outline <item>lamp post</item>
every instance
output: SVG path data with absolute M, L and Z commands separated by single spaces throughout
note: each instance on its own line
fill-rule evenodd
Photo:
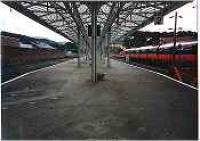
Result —
M 178 79 L 178 80 L 182 81 L 182 78 L 178 70 L 177 66 L 175 62 L 175 53 L 176 47 L 177 37 L 176 33 L 177 27 L 177 21 L 178 17 L 181 18 L 182 18 L 182 16 L 178 16 L 177 12 L 175 12 L 175 16 L 168 17 L 171 18 L 175 18 L 174 27 L 174 38 L 173 36 L 174 40 L 174 41 L 173 45 L 174 43 L 173 47 L 174 45 L 173 49 L 173 53 L 172 66 L 175 74 Z
M 175 14 L 175 20 L 174 33 L 174 50 L 176 47 L 176 38 L 177 40 L 176 33 L 177 21 L 177 11 Z
M 174 50 L 176 47 L 177 35 L 176 36 L 177 24 L 177 18 L 179 18 L 177 17 L 182 18 L 182 16 L 178 16 L 177 11 L 176 13 L 175 11 L 175 16 L 168 17 L 171 18 L 175 18 L 174 27 Z
M 179 15 L 178 17 L 178 14 L 179 13 L 175 12 L 175 16 L 168 17 L 171 18 L 175 18 L 174 25 L 174 29 L 173 42 L 173 58 L 172 62 L 175 67 L 175 52 L 176 48 L 177 36 L 176 32 L 177 30 L 177 20 L 179 16 L 179 18 L 183 18 L 183 17 Z M 168 28 L 171 29 L 173 28 Z

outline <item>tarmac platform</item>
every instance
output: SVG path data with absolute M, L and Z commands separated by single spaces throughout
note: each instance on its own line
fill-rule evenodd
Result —
M 131 67 L 119 61 L 111 60 L 111 68 L 106 69 L 106 73 L 105 80 L 95 84 L 90 81 L 90 67 L 82 64 L 81 68 L 77 68 L 77 60 L 71 60 L 60 64 L 40 70 L 20 78 L 12 82 L 2 85 L 2 139 L 130 139 L 197 139 L 197 114 L 197 107 L 198 91 L 186 86 L 161 76 L 135 67 Z

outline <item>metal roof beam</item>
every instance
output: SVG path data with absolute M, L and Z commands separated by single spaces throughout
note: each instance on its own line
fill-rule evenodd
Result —
M 110 13 L 107 17 L 106 21 L 104 25 L 104 27 L 102 31 L 102 35 L 101 35 L 99 43 L 101 44 L 101 43 L 105 37 L 105 36 L 107 32 L 119 15 L 121 11 L 122 7 L 123 9 L 124 3 L 120 2 L 116 3 L 117 2 L 113 2 L 111 8 L 110 12 L 108 13 Z
M 187 1 L 181 1 L 177 2 L 173 2 L 169 4 L 166 8 L 159 11 L 160 12 L 155 12 L 158 14 L 162 14 L 164 16 L 171 12 L 172 11 L 186 4 L 187 3 L 189 2 Z M 142 23 L 143 24 L 138 25 L 138 26 L 127 33 L 123 35 L 119 38 L 117 40 L 123 39 L 124 38 L 130 35 L 139 29 L 140 29 L 149 24 L 153 22 L 155 13 L 154 14 Z
M 89 43 L 86 29 L 85 28 L 79 12 L 75 4 L 77 3 L 73 2 L 71 3 L 67 2 L 63 2 L 65 7 L 69 13 L 76 24 L 77 26 L 77 31 L 78 29 L 81 33 L 81 36 L 82 34 L 84 40 L 88 43 Z
M 60 6 L 55 2 L 50 2 L 51 5 L 53 5 L 56 12 L 56 14 L 58 14 L 63 20 L 64 23 L 67 19 L 63 16 L 63 15 L 64 14 L 60 13 L 60 10 L 59 12 L 57 8 L 61 8 L 61 6 Z M 73 29 L 71 25 L 71 29 L 70 27 L 69 30 L 77 34 L 76 30 Z M 55 24 L 56 28 L 57 28 L 57 27 Z M 57 19 L 56 18 L 56 20 L 57 20 Z

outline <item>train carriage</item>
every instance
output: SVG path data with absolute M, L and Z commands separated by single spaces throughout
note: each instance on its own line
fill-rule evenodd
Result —
M 120 55 L 124 56 L 125 58 L 129 58 L 129 60 L 134 62 L 143 63 L 154 65 L 158 65 L 161 67 L 167 67 L 173 64 L 174 63 L 183 67 L 186 66 L 193 66 L 197 65 L 197 46 L 198 42 L 197 41 L 194 41 L 190 42 L 178 42 L 176 43 L 176 47 L 175 49 L 173 43 L 164 44 L 159 46 L 143 46 L 145 47 L 127 49 L 121 52 L 120 51 Z

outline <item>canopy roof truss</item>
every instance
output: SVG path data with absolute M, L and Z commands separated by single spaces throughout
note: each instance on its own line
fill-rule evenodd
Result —
M 99 9 L 98 8 L 97 23 L 101 25 L 102 31 L 100 41 L 102 41 L 108 32 L 115 33 L 111 35 L 113 40 L 118 40 L 123 38 L 129 35 L 139 29 L 149 24 L 153 21 L 155 15 L 159 14 L 163 16 L 187 3 L 188 1 L 126 1 L 109 1 L 111 2 L 101 1 L 96 2 L 88 1 L 38 1 L 33 0 L 29 1 L 4 1 L 4 3 L 39 23 L 47 27 L 70 40 L 77 43 L 78 37 L 78 33 L 81 33 L 81 35 L 86 42 L 88 42 L 87 30 L 87 26 L 91 23 L 91 12 L 90 7 L 95 3 L 98 5 Z

